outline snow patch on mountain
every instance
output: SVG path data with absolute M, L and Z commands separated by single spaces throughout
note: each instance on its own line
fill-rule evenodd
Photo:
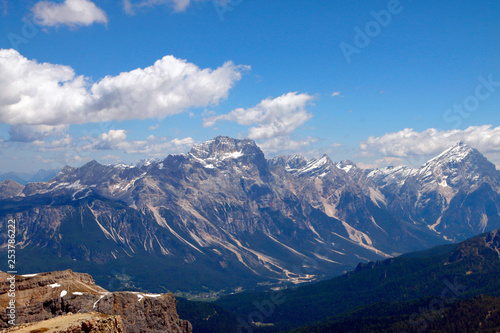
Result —
M 355 166 L 351 164 L 344 165 L 346 164 L 341 163 L 337 163 L 336 166 L 337 168 L 342 170 L 346 172 L 347 173 Z

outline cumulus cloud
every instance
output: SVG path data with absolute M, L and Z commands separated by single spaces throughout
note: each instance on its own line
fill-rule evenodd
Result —
M 389 166 L 397 166 L 402 165 L 404 164 L 402 159 L 397 157 L 384 157 L 380 159 L 378 159 L 370 163 L 360 162 L 356 163 L 357 166 L 362 169 L 372 169 L 381 168 Z
M 146 138 L 146 140 L 127 140 L 127 131 L 121 129 L 119 130 L 111 130 L 108 132 L 102 134 L 92 142 L 84 146 L 83 145 L 83 150 L 119 150 L 129 154 L 145 154 L 149 156 L 162 157 L 170 153 L 179 153 L 184 152 L 190 149 L 194 143 L 194 140 L 190 137 L 179 139 L 177 138 L 170 140 L 165 137 L 160 137 L 152 135 Z
M 108 20 L 106 13 L 89 0 L 66 0 L 62 3 L 57 3 L 46 1 L 41 1 L 35 4 L 32 10 L 34 16 L 35 22 L 41 25 L 51 27 L 65 25 L 72 27 L 83 26 L 89 26 L 95 23 L 107 24 Z
M 31 142 L 36 140 L 40 140 L 51 137 L 56 137 L 64 135 L 69 130 L 69 125 L 58 125 L 54 126 L 46 125 L 26 125 L 23 124 L 19 125 L 12 125 L 9 131 L 10 137 L 10 141 L 19 142 Z
M 122 149 L 126 146 L 127 132 L 124 130 L 111 130 L 107 133 L 102 133 L 97 140 L 96 140 L 91 144 L 89 146 L 85 147 L 86 149 L 90 148 L 98 150 L 107 150 Z
M 442 131 L 432 128 L 419 132 L 409 128 L 393 133 L 388 133 L 379 137 L 371 137 L 360 143 L 361 152 L 366 156 L 379 154 L 386 156 L 405 158 L 416 156 L 426 156 L 439 154 L 457 142 L 462 141 L 477 149 L 488 157 L 495 165 L 500 165 L 500 126 L 494 128 L 492 125 L 472 126 L 464 130 L 450 130 Z
M 212 112 L 205 113 L 203 127 L 209 127 L 213 126 L 219 121 L 229 121 L 236 122 L 241 125 L 249 126 L 248 138 L 258 141 L 259 146 L 264 152 L 272 154 L 277 152 L 290 151 L 296 152 L 301 149 L 317 141 L 317 139 L 309 137 L 305 139 L 293 139 L 291 136 L 296 129 L 312 118 L 312 114 L 305 109 L 316 97 L 303 93 L 291 92 L 273 99 L 269 98 L 262 101 L 257 105 L 251 108 L 239 108 L 232 111 L 227 114 L 219 115 L 212 115 Z
M 166 56 L 145 69 L 137 69 L 114 76 L 107 76 L 98 82 L 92 83 L 83 76 L 77 76 L 71 67 L 38 62 L 24 57 L 15 50 L 1 49 L 0 55 L 0 122 L 13 125 L 47 125 L 52 126 L 121 120 L 157 118 L 161 119 L 193 107 L 204 107 L 217 104 L 228 96 L 229 91 L 241 77 L 243 71 L 250 67 L 244 66 L 236 66 L 231 61 L 216 69 L 201 69 L 195 65 L 171 56 Z
M 305 107 L 314 99 L 313 95 L 293 93 L 288 93 L 274 99 L 267 98 L 254 107 L 249 109 L 239 108 L 232 111 L 228 114 L 210 117 L 204 119 L 204 126 L 207 127 L 213 126 L 217 121 L 223 120 L 237 122 L 238 124 L 250 126 L 256 125 L 250 128 L 248 138 L 256 140 L 273 138 L 290 134 L 312 117 L 312 114 L 308 113 Z
M 38 150 L 43 152 L 48 151 L 66 151 L 70 149 L 74 146 L 74 142 L 72 137 L 66 133 L 63 137 L 51 140 L 36 140 L 31 143 L 31 146 Z
M 180 12 L 185 11 L 192 1 L 188 0 L 145 0 L 139 1 L 123 0 L 123 7 L 126 13 L 130 15 L 134 15 L 137 9 L 151 7 L 158 5 L 171 5 L 176 12 Z
M 50 159 L 44 158 L 44 157 L 40 155 L 36 155 L 34 159 L 34 161 L 38 164 L 43 163 L 41 164 L 46 164 L 56 162 L 52 159 Z
M 112 163 L 117 163 L 121 161 L 121 157 L 114 155 L 109 154 L 102 157 L 102 160 L 106 161 L 110 161 Z
M 305 148 L 318 141 L 318 139 L 313 137 L 308 137 L 304 139 L 295 140 L 288 136 L 282 136 L 278 137 L 263 141 L 264 142 L 259 143 L 259 147 L 266 153 L 273 155 L 274 154 L 281 154 L 289 152 L 297 153 Z

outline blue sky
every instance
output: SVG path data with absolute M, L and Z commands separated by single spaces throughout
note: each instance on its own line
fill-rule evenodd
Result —
M 468 1 L 344 1 L 176 0 L 117 0 L 13 1 L 0 0 L 0 172 L 59 168 L 66 164 L 78 166 L 94 158 L 102 163 L 133 163 L 141 159 L 187 152 L 193 144 L 221 135 L 254 139 L 268 156 L 291 153 L 317 156 L 326 153 L 334 160 L 350 159 L 365 168 L 402 164 L 417 165 L 461 139 L 478 149 L 500 168 L 500 20 L 500 1 L 487 0 L 475 3 Z

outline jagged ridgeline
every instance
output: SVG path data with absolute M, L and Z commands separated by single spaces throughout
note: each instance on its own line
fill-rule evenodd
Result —
M 54 178 L 47 182 L 20 184 L 10 181 L 0 182 L 0 218 L 14 217 L 18 224 L 17 271 L 24 273 L 69 269 L 91 273 L 98 283 L 111 290 L 142 289 L 159 292 L 172 291 L 211 291 L 262 288 L 307 282 L 341 274 L 354 268 L 360 262 L 382 260 L 399 254 L 465 239 L 500 227 L 500 176 L 494 165 L 476 150 L 462 143 L 457 144 L 419 168 L 397 167 L 364 171 L 349 161 L 334 163 L 327 156 L 311 159 L 296 155 L 267 159 L 254 141 L 220 137 L 195 146 L 187 154 L 167 156 L 164 160 L 145 161 L 135 165 L 102 165 L 94 161 L 79 168 L 66 167 Z M 7 233 L 2 223 L 0 237 L 2 251 L 6 251 Z

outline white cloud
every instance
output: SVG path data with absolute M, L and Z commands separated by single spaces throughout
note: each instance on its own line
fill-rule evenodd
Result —
M 45 158 L 40 155 L 36 155 L 34 159 L 34 160 L 37 164 L 42 163 L 44 164 L 53 163 L 56 161 L 52 159 L 49 159 Z
M 195 65 L 171 56 L 166 56 L 145 69 L 138 69 L 115 76 L 107 76 L 93 85 L 86 77 L 76 75 L 71 67 L 38 62 L 25 58 L 13 49 L 8 50 L 2 49 L 0 55 L 0 123 L 15 125 L 50 125 L 50 126 L 119 120 L 162 118 L 179 113 L 193 107 L 204 107 L 217 104 L 228 96 L 229 91 L 249 67 L 245 66 L 236 66 L 231 61 L 216 69 L 201 69 Z
M 69 125 L 58 125 L 54 126 L 46 125 L 22 125 L 12 125 L 9 131 L 10 137 L 10 141 L 25 142 L 31 142 L 36 140 L 40 140 L 51 137 L 55 137 L 60 136 L 66 133 L 69 129 Z
M 121 157 L 115 155 L 111 155 L 109 154 L 102 157 L 102 160 L 106 161 L 110 161 L 112 163 L 117 163 L 121 161 Z
M 48 140 L 35 140 L 30 144 L 39 151 L 66 151 L 72 148 L 74 144 L 73 138 L 69 135 L 66 135 L 60 138 L 47 141 Z
M 331 95 L 331 97 L 343 97 L 343 94 L 342 96 L 340 91 L 335 91 L 337 92 L 333 92 Z
M 87 0 L 66 0 L 62 3 L 55 3 L 47 1 L 41 1 L 35 4 L 32 11 L 34 15 L 35 22 L 41 25 L 53 27 L 55 26 L 66 25 L 71 27 L 84 26 L 89 26 L 95 23 L 107 24 L 108 20 L 106 13 L 91 1 Z
M 82 165 L 91 161 L 93 158 L 89 156 L 82 156 L 77 154 L 75 155 L 67 154 L 64 160 L 67 162 Z
M 107 133 L 102 134 L 91 143 L 82 147 L 83 150 L 119 150 L 129 154 L 144 154 L 151 157 L 163 157 L 168 154 L 185 152 L 189 150 L 195 142 L 191 137 L 189 137 L 182 139 L 177 138 L 170 140 L 165 137 L 160 137 L 152 135 L 144 140 L 127 140 L 127 131 L 119 129 L 121 130 L 111 130 Z
M 163 137 L 158 137 L 151 135 L 146 140 L 140 141 L 134 141 L 126 142 L 122 148 L 126 153 L 133 154 L 146 154 L 147 156 L 160 157 L 164 157 L 169 154 L 178 153 L 183 153 L 191 149 L 195 141 L 190 137 L 185 138 L 181 139 L 176 138 L 172 140 L 168 140 L 167 138 Z
M 237 122 L 238 124 L 250 126 L 257 125 L 250 128 L 248 137 L 255 140 L 264 139 L 268 139 L 291 134 L 300 126 L 312 117 L 312 114 L 308 113 L 305 107 L 314 99 L 313 95 L 293 93 L 288 93 L 274 99 L 267 98 L 254 107 L 249 109 L 239 108 L 234 110 L 227 114 L 206 118 L 204 120 L 204 126 L 208 127 L 212 126 L 218 121 L 224 120 Z
M 306 147 L 318 141 L 318 139 L 313 137 L 308 137 L 304 139 L 299 140 L 295 140 L 287 136 L 280 136 L 282 137 L 277 137 L 266 140 L 258 144 L 262 151 L 268 154 L 282 154 L 290 152 L 297 153 L 304 149 Z
M 383 158 L 375 160 L 374 162 L 370 163 L 360 162 L 356 163 L 357 166 L 362 169 L 372 169 L 381 168 L 389 166 L 398 166 L 404 164 L 402 159 L 401 158 L 393 157 L 383 157 Z
M 379 154 L 384 156 L 399 157 L 403 157 L 437 155 L 457 142 L 461 140 L 472 147 L 476 148 L 498 165 L 500 164 L 500 160 L 495 158 L 500 152 L 500 126 L 495 128 L 490 125 L 485 125 L 481 126 L 472 126 L 464 130 L 452 130 L 440 131 L 434 128 L 430 128 L 422 132 L 407 128 L 399 132 L 389 133 L 379 137 L 370 137 L 365 141 L 361 142 L 360 147 L 365 156 Z
M 317 139 L 309 137 L 305 139 L 294 140 L 291 136 L 296 129 L 312 118 L 312 114 L 305 109 L 316 97 L 303 93 L 291 92 L 273 99 L 269 98 L 262 101 L 257 105 L 249 109 L 239 108 L 234 110 L 227 114 L 215 116 L 208 116 L 213 113 L 204 113 L 204 122 L 203 127 L 209 127 L 213 126 L 219 121 L 231 121 L 236 122 L 241 125 L 250 126 L 248 136 L 249 138 L 257 141 L 259 146 L 264 152 L 272 154 L 279 152 L 292 151 L 296 152 L 317 141 Z
M 158 5 L 172 5 L 175 12 L 180 12 L 185 11 L 192 1 L 188 0 L 147 0 L 137 1 L 123 0 L 123 7 L 126 13 L 130 15 L 134 15 L 137 9 L 151 7 Z
M 126 144 L 127 135 L 127 131 L 123 130 L 111 130 L 107 133 L 102 133 L 99 138 L 98 138 L 91 144 L 84 149 L 90 148 L 98 150 L 107 150 L 122 149 Z

